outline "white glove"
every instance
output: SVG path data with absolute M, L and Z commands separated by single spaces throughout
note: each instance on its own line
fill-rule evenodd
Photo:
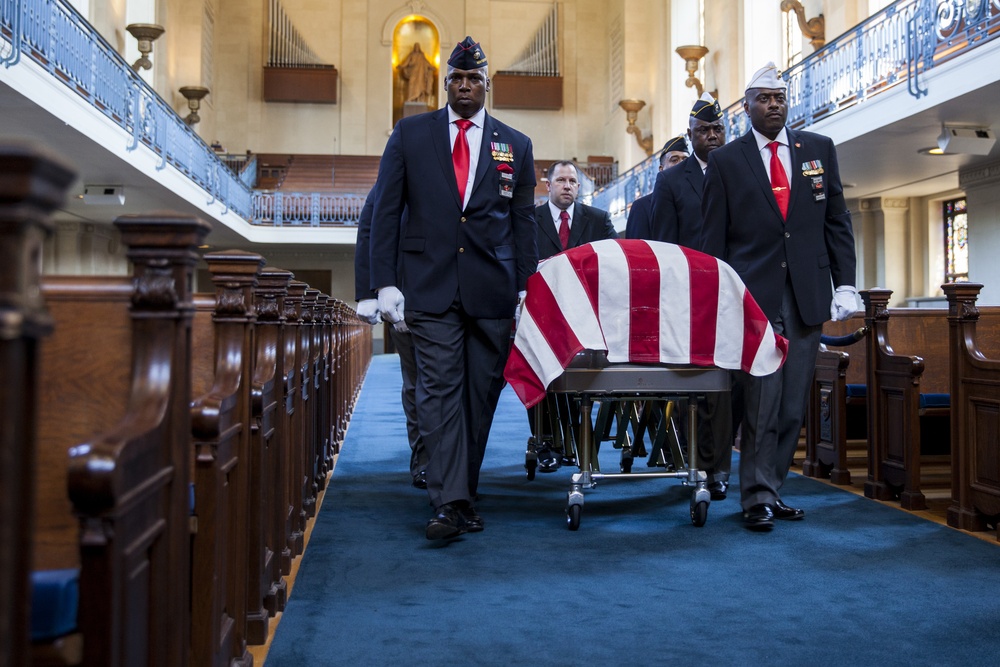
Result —
M 403 321 L 404 317 L 404 295 L 394 286 L 387 286 L 378 290 L 378 307 L 383 319 L 395 325 Z
M 393 328 L 400 333 L 409 333 L 409 330 L 404 320 L 400 320 L 400 321 L 393 324 Z
M 518 300 L 517 304 L 515 308 L 514 317 L 514 328 L 515 332 L 519 324 L 522 309 L 526 294 L 526 291 L 521 290 L 518 294 Z
M 370 299 L 364 299 L 358 302 L 356 313 L 360 319 L 372 325 L 375 325 L 381 322 L 381 317 L 379 312 L 377 299 L 372 298 Z
M 857 299 L 857 292 L 854 286 L 837 286 L 830 308 L 831 319 L 835 321 L 842 321 L 847 319 L 853 315 L 858 310 Z

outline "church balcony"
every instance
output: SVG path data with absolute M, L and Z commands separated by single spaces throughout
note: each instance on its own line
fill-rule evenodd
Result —
M 959 188 L 958 171 L 997 160 L 995 147 L 992 156 L 965 152 L 934 156 L 925 153 L 936 144 L 945 122 L 986 129 L 1000 124 L 1000 0 L 957 2 L 950 0 L 898 0 L 783 72 L 788 85 L 788 127 L 827 134 L 837 145 L 841 173 L 848 199 L 875 197 L 918 197 Z M 593 205 L 609 210 L 622 230 L 632 200 L 650 192 L 656 172 L 655 154 L 594 194 Z M 724 109 L 728 141 L 749 131 L 749 120 L 739 99 Z

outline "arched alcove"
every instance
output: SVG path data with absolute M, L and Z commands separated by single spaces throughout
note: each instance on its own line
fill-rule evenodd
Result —
M 416 14 L 410 14 L 400 19 L 393 30 L 391 59 L 393 88 L 393 125 L 402 117 L 437 109 L 441 89 L 440 64 L 440 37 L 437 27 L 426 17 Z

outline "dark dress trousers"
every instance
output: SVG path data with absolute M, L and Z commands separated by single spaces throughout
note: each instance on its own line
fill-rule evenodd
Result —
M 406 322 L 414 345 L 417 367 L 417 423 L 429 457 L 426 473 L 429 497 L 434 506 L 475 497 L 486 440 L 503 383 L 502 372 L 509 350 L 511 326 L 518 295 L 537 266 L 533 200 L 535 181 L 531 142 L 526 136 L 486 114 L 479 157 L 468 205 L 462 208 L 453 167 L 447 108 L 399 120 L 381 158 L 371 234 L 371 288 L 395 286 L 403 291 Z M 405 207 L 406 225 L 400 224 Z
M 789 339 L 789 353 L 781 370 L 762 379 L 743 375 L 745 416 L 742 424 L 740 470 L 743 509 L 777 500 L 797 445 L 823 323 L 828 320 L 834 285 L 856 285 L 856 258 L 851 218 L 845 203 L 834 144 L 829 138 L 812 133 L 787 130 L 790 152 L 790 200 L 785 221 L 780 215 L 754 134 L 750 132 L 710 153 L 702 202 L 703 218 L 701 249 L 727 262 L 739 275 L 777 332 Z
M 410 463 L 411 476 L 415 478 L 426 469 L 427 455 L 416 424 L 416 405 L 415 398 L 416 376 L 416 365 L 410 334 L 406 332 L 398 332 L 390 325 L 387 329 L 400 359 L 402 382 L 401 399 L 407 426 L 408 440 L 411 452 Z M 359 217 L 355 256 L 355 300 L 373 299 L 377 296 L 370 286 L 371 281 L 370 262 L 370 234 L 376 191 L 374 187 L 366 199 Z

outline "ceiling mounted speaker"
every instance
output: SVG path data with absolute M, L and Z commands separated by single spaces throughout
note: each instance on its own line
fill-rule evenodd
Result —
M 944 153 L 961 154 L 988 155 L 996 141 L 995 135 L 989 128 L 977 127 L 966 127 L 950 126 L 946 124 L 942 129 L 942 133 L 938 138 L 938 146 Z
M 85 204 L 92 205 L 120 206 L 125 204 L 124 186 L 120 185 L 87 185 L 84 189 L 84 193 L 82 199 Z

